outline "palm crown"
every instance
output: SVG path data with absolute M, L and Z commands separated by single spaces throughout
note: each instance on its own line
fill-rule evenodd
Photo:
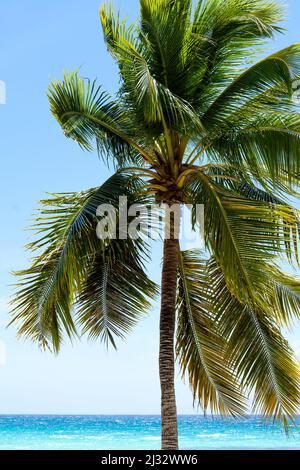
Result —
M 80 328 L 92 338 L 100 338 L 115 345 L 115 337 L 123 337 L 147 310 L 158 289 L 144 270 L 150 248 L 144 240 L 98 240 L 95 229 L 97 205 L 108 202 L 117 206 L 119 195 L 128 195 L 129 201 L 146 204 L 154 200 L 166 203 L 205 204 L 205 254 L 195 251 L 179 252 L 176 267 L 176 308 L 177 316 L 176 352 L 183 374 L 187 373 L 196 400 L 205 409 L 237 416 L 245 411 L 244 393 L 253 392 L 253 410 L 266 416 L 273 416 L 287 427 L 297 412 L 300 402 L 298 364 L 281 330 L 299 316 L 300 298 L 300 282 L 282 272 L 276 263 L 284 257 L 292 264 L 298 261 L 299 214 L 288 201 L 296 193 L 300 171 L 300 115 L 291 98 L 293 81 L 300 75 L 300 44 L 296 44 L 258 61 L 265 40 L 281 31 L 282 7 L 275 2 L 264 0 L 198 0 L 194 6 L 192 0 L 140 0 L 140 20 L 130 26 L 107 6 L 101 7 L 100 14 L 106 45 L 120 68 L 120 90 L 113 98 L 93 82 L 80 78 L 77 72 L 66 73 L 62 81 L 52 82 L 49 91 L 51 110 L 66 134 L 86 150 L 93 150 L 95 141 L 100 156 L 107 162 L 113 161 L 117 172 L 101 186 L 80 193 L 57 194 L 44 202 L 37 223 L 38 239 L 28 247 L 38 251 L 31 267 L 19 273 L 22 279 L 15 301 L 14 319 L 20 323 L 19 332 L 58 351 L 64 330 L 70 337 Z

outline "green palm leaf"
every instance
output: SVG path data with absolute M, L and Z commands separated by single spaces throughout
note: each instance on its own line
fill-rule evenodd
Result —
M 116 348 L 115 337 L 123 338 L 151 307 L 149 299 L 153 300 L 157 292 L 155 284 L 149 280 L 144 271 L 144 267 L 141 262 L 140 247 L 129 241 L 118 241 L 109 244 L 102 254 L 97 255 L 87 272 L 86 278 L 81 289 L 77 300 L 78 314 L 78 323 L 82 328 L 83 333 L 89 333 L 89 337 L 93 339 L 99 338 L 107 344 L 111 343 Z
M 202 119 L 211 125 L 216 125 L 222 121 L 226 120 L 235 110 L 254 98 L 255 96 L 263 94 L 267 89 L 276 86 L 285 85 L 288 93 L 291 91 L 292 80 L 300 74 L 300 64 L 299 60 L 300 44 L 294 44 L 261 60 L 239 75 L 217 98 L 207 111 Z
M 212 298 L 207 271 L 206 261 L 200 258 L 200 253 L 188 251 L 181 253 L 179 273 L 178 316 L 177 339 L 177 353 L 183 376 L 188 372 L 189 381 L 194 395 L 194 400 L 198 401 L 205 411 L 210 410 L 214 413 L 230 414 L 234 416 L 245 413 L 245 403 L 233 370 L 225 357 L 226 343 L 220 333 L 214 320 L 214 313 L 211 308 Z
M 126 101 L 145 122 L 144 134 L 148 133 L 146 127 L 150 124 L 162 125 L 177 128 L 182 131 L 186 128 L 191 129 L 191 123 L 197 128 L 201 128 L 200 120 L 188 102 L 173 93 L 166 77 L 169 73 L 174 81 L 174 70 L 170 70 L 171 64 L 176 64 L 164 47 L 157 48 L 158 37 L 149 36 L 145 30 L 149 31 L 149 22 L 156 28 L 158 36 L 160 27 L 157 21 L 164 22 L 165 26 L 169 26 L 171 16 L 179 24 L 183 37 L 185 31 L 182 14 L 185 10 L 182 1 L 179 9 L 179 2 L 172 3 L 167 2 L 164 12 L 166 18 L 159 14 L 154 3 L 145 1 L 140 4 L 143 17 L 141 28 L 141 41 L 137 41 L 138 31 L 131 25 L 126 28 L 126 24 L 119 19 L 114 22 L 114 14 L 110 7 L 102 7 L 100 13 L 104 34 L 109 50 L 117 61 L 122 79 L 123 92 L 126 97 Z M 154 50 L 169 56 L 160 57 L 162 61 L 169 61 L 165 66 L 165 75 L 158 76 L 153 59 Z M 174 39 L 180 35 L 179 29 L 174 25 L 172 38 L 168 38 L 170 50 L 177 56 L 177 51 Z M 170 28 L 164 30 L 166 34 L 170 33 Z
M 275 265 L 264 266 L 265 278 L 265 293 L 268 297 L 268 302 L 271 308 L 271 311 L 276 321 L 281 325 L 289 327 L 300 317 L 300 280 L 285 273 Z
M 191 48 L 194 56 L 191 61 L 194 65 L 192 74 L 188 76 L 188 81 L 193 83 L 190 100 L 196 100 L 198 112 L 205 113 L 219 96 L 224 91 L 249 63 L 253 61 L 261 52 L 260 46 L 264 43 L 265 39 L 271 37 L 277 32 L 281 31 L 280 24 L 284 17 L 283 7 L 275 2 L 261 1 L 231 0 L 224 2 L 220 0 L 203 0 L 197 1 L 192 26 L 191 36 L 198 38 L 198 44 L 193 44 Z M 199 75 L 199 69 L 203 72 Z
M 91 82 L 78 77 L 78 73 L 65 73 L 63 81 L 52 82 L 50 87 L 48 96 L 50 101 L 51 109 L 54 116 L 63 128 L 65 134 L 79 143 L 84 149 L 91 150 L 93 140 L 97 143 L 98 151 L 107 158 L 115 159 L 118 165 L 124 165 L 127 161 L 136 163 L 138 156 L 142 155 L 147 159 L 151 159 L 146 150 L 140 146 L 138 138 L 134 135 L 134 131 L 130 118 L 121 105 L 112 99 L 106 92 L 102 92 L 95 82 Z
M 206 242 L 213 252 L 223 269 L 228 281 L 238 297 L 244 300 L 250 298 L 257 302 L 256 287 L 264 282 L 264 272 L 261 268 L 261 263 L 265 261 L 273 261 L 275 256 L 287 254 L 288 258 L 292 260 L 293 252 L 297 256 L 297 250 L 299 235 L 299 215 L 297 211 L 289 206 L 281 204 L 272 204 L 248 199 L 225 189 L 219 186 L 201 171 L 195 178 L 192 189 L 191 202 L 204 203 Z
M 257 113 L 256 117 L 250 121 L 245 119 L 242 126 L 236 127 L 232 126 L 231 130 L 226 132 L 218 139 L 214 143 L 214 148 L 211 151 L 213 155 L 215 149 L 218 155 L 226 153 L 225 159 L 231 163 L 235 164 L 246 163 L 251 170 L 253 175 L 264 184 L 264 179 L 262 175 L 267 172 L 269 178 L 275 186 L 280 186 L 281 182 L 286 182 L 286 185 L 292 186 L 299 185 L 299 178 L 300 160 L 299 156 L 300 142 L 300 135 L 299 118 L 297 114 L 291 113 L 269 113 L 261 116 Z
M 299 387 L 300 383 L 300 370 L 292 351 L 287 342 L 282 335 L 270 313 L 272 309 L 272 303 L 266 311 L 249 304 L 241 303 L 229 290 L 222 270 L 215 261 L 211 260 L 208 266 L 210 275 L 209 276 L 214 308 L 217 313 L 215 318 L 220 332 L 228 342 L 228 357 L 244 386 L 254 393 L 253 409 L 255 413 L 260 413 L 266 418 L 273 416 L 276 421 L 281 421 L 287 430 L 290 424 L 294 422 L 294 418 L 300 405 Z
M 142 268 L 141 263 L 147 254 L 147 247 L 140 240 L 134 245 L 135 249 L 130 241 L 115 242 L 109 247 L 109 242 L 98 239 L 96 232 L 97 220 L 96 215 L 97 207 L 101 204 L 111 204 L 117 207 L 120 196 L 128 195 L 129 201 L 140 202 L 144 201 L 139 182 L 120 174 L 116 174 L 100 187 L 80 193 L 60 194 L 42 202 L 43 207 L 37 221 L 35 228 L 39 235 L 38 239 L 28 247 L 32 250 L 44 250 L 35 257 L 32 267 L 28 269 L 15 273 L 22 278 L 18 285 L 19 289 L 14 300 L 13 320 L 19 323 L 19 334 L 36 340 L 43 346 L 52 345 L 55 351 L 59 349 L 64 329 L 70 337 L 75 333 L 75 325 L 72 313 L 72 309 L 78 293 L 84 284 L 99 257 L 102 257 L 104 266 L 110 263 L 112 270 L 115 262 L 120 264 L 120 260 L 126 259 L 128 250 L 131 252 L 131 268 L 142 276 Z M 148 286 L 147 293 L 154 293 L 154 285 L 144 276 L 143 288 Z M 146 300 L 140 296 L 136 296 L 136 302 L 140 302 L 140 307 L 145 311 Z M 132 282 L 138 282 L 138 278 L 133 278 Z

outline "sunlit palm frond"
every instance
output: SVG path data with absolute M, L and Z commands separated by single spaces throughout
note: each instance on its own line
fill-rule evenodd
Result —
M 217 325 L 214 320 L 214 312 L 212 308 L 212 295 L 207 274 L 207 263 L 205 259 L 201 259 L 200 253 L 191 251 L 181 252 L 180 259 L 179 275 L 178 314 L 177 341 L 176 349 L 183 376 L 187 373 L 195 401 L 199 403 L 205 411 L 209 410 L 214 413 L 228 414 L 236 416 L 245 413 L 245 402 L 232 368 L 225 358 L 226 344 L 223 337 L 219 333 Z
M 300 369 L 291 349 L 279 330 L 271 313 L 272 305 L 266 310 L 239 301 L 228 288 L 223 272 L 213 258 L 208 265 L 210 283 L 217 323 L 219 332 L 228 342 L 228 357 L 243 385 L 254 393 L 253 408 L 254 412 L 262 414 L 267 419 L 273 417 L 276 422 L 281 422 L 287 431 L 293 422 L 300 405 Z
M 52 345 L 55 351 L 59 349 L 64 329 L 71 337 L 75 332 L 75 327 L 72 315 L 72 310 L 76 296 L 95 261 L 97 255 L 111 255 L 105 262 L 112 263 L 112 251 L 107 249 L 107 242 L 98 239 L 96 231 L 97 225 L 96 211 L 100 204 L 111 204 L 117 207 L 120 196 L 127 195 L 130 201 L 140 202 L 144 197 L 140 192 L 139 183 L 124 175 L 116 174 L 101 186 L 81 193 L 59 194 L 42 202 L 43 206 L 34 227 L 38 235 L 38 239 L 29 245 L 30 250 L 38 251 L 30 268 L 16 273 L 21 278 L 13 305 L 13 321 L 19 323 L 19 334 L 37 341 L 43 346 Z M 121 259 L 126 257 L 127 244 L 114 245 L 115 256 Z M 142 258 L 146 253 L 146 247 L 141 242 L 132 253 L 132 264 L 134 260 L 134 253 Z
M 217 26 L 225 25 L 231 33 L 232 37 L 239 36 L 253 36 L 257 38 L 271 37 L 274 33 L 283 30 L 279 27 L 279 23 L 284 19 L 285 14 L 283 5 L 278 2 L 266 0 L 228 0 L 225 5 L 221 0 L 199 0 L 196 2 L 195 15 L 195 22 L 204 29 L 210 30 L 213 25 L 217 30 Z
M 290 196 L 297 197 L 298 193 L 296 188 L 290 185 L 290 179 L 288 175 L 282 174 L 275 186 L 268 171 L 264 167 L 260 166 L 257 172 L 242 162 L 241 164 L 232 164 L 228 163 L 216 164 L 210 164 L 199 167 L 199 171 L 203 171 L 209 178 L 219 186 L 232 191 L 237 194 L 239 194 L 248 199 L 273 204 L 291 206 L 290 200 Z
M 264 293 L 272 315 L 277 323 L 286 327 L 289 327 L 295 323 L 295 321 L 299 319 L 300 315 L 300 279 L 285 273 L 274 264 L 271 265 L 263 265 L 262 268 L 264 270 L 265 278 L 265 288 Z
M 270 203 L 249 199 L 218 185 L 201 171 L 192 184 L 191 203 L 204 203 L 205 231 L 205 236 L 207 247 L 212 250 L 225 273 L 228 281 L 235 290 L 237 296 L 245 300 L 254 293 L 255 299 L 255 287 L 264 281 L 264 275 L 260 267 L 260 262 L 270 261 L 274 260 L 274 256 L 285 254 L 290 261 L 294 257 L 298 258 L 299 220 L 298 211 L 287 205 Z
M 197 99 L 197 108 L 201 113 L 206 111 L 220 94 L 249 64 L 260 52 L 260 47 L 266 38 L 272 37 L 275 33 L 281 31 L 280 24 L 284 17 L 284 10 L 278 2 L 234 0 L 225 1 L 219 0 L 208 1 L 202 0 L 197 2 L 193 22 L 192 34 L 202 39 L 202 44 L 197 46 L 201 53 L 195 54 L 194 60 L 197 64 L 201 64 L 204 70 L 203 76 L 198 81 L 198 87 L 193 89 L 192 99 Z
M 104 34 L 110 50 L 117 61 L 122 79 L 122 88 L 125 101 L 130 104 L 145 123 L 144 133 L 148 133 L 146 129 L 149 124 L 161 125 L 161 130 L 166 126 L 184 131 L 184 129 L 201 128 L 200 120 L 189 103 L 172 92 L 172 88 L 165 78 L 158 75 L 155 66 L 155 60 L 154 56 L 157 50 L 157 45 L 150 45 L 150 41 L 155 39 L 144 32 L 146 20 L 142 19 L 142 37 L 137 31 L 134 35 L 132 25 L 126 28 L 126 24 L 115 18 L 111 8 L 103 6 L 100 13 Z M 147 17 L 147 21 L 151 21 L 152 28 L 148 29 L 151 33 L 155 27 L 159 30 L 159 23 L 153 19 L 154 3 L 143 2 L 141 8 Z M 163 15 L 172 12 L 172 16 L 181 26 L 183 21 L 182 16 L 175 15 L 173 11 L 175 4 L 177 13 L 182 13 L 182 7 L 177 12 L 179 3 L 172 4 L 168 3 L 159 18 L 161 22 Z M 174 80 L 170 68 L 172 64 L 173 69 L 176 63 L 165 50 L 165 45 L 161 45 L 159 54 L 163 52 L 168 56 L 165 73 L 170 73 Z M 165 34 L 170 34 L 170 20 L 169 15 L 165 20 Z M 178 37 L 179 31 L 174 24 L 174 36 Z M 161 70 L 161 64 L 165 62 L 161 56 L 158 68 Z M 175 45 L 173 40 L 172 45 L 173 54 Z M 160 39 L 155 36 L 156 42 Z
M 141 41 L 145 48 L 149 52 L 150 58 L 149 64 L 153 74 L 158 78 L 159 82 L 169 89 L 173 93 L 178 94 L 184 98 L 180 93 L 180 88 L 183 77 L 182 73 L 184 68 L 184 52 L 186 35 L 189 30 L 190 25 L 192 1 L 190 0 L 173 1 L 163 0 L 140 0 L 141 24 Z
M 203 121 L 212 126 L 223 122 L 237 109 L 255 97 L 262 94 L 267 90 L 275 86 L 285 85 L 287 94 L 291 93 L 292 80 L 299 75 L 300 71 L 299 53 L 300 49 L 300 44 L 294 44 L 265 58 L 258 62 L 242 73 L 220 94 L 203 116 Z
M 273 182 L 275 187 L 280 185 L 282 182 L 291 187 L 299 186 L 300 156 L 300 123 L 298 114 L 294 113 L 270 113 L 259 116 L 259 112 L 255 117 L 250 120 L 246 120 L 237 127 L 233 127 L 229 130 L 212 145 L 221 157 L 220 158 L 236 164 L 245 163 L 251 168 L 254 175 L 258 175 L 262 167 L 267 174 L 269 179 Z M 263 177 L 259 178 L 263 181 Z
M 103 253 L 97 255 L 87 272 L 86 278 L 81 289 L 77 300 L 78 314 L 78 323 L 82 329 L 83 333 L 88 333 L 90 338 L 95 339 L 99 338 L 108 345 L 110 342 L 115 348 L 115 338 L 123 338 L 151 307 L 150 300 L 153 300 L 156 293 L 156 286 L 146 275 L 142 264 L 139 244 L 129 241 L 119 241 L 108 244 Z
M 115 101 L 94 82 L 80 78 L 77 72 L 65 73 L 63 81 L 53 81 L 50 86 L 48 95 L 52 113 L 61 126 L 65 134 L 79 143 L 84 149 L 91 150 L 93 141 L 97 144 L 98 151 L 104 158 L 115 160 L 117 164 L 121 166 L 128 161 L 132 163 L 137 161 L 140 156 L 150 158 L 145 149 L 139 145 L 139 138 L 135 135 L 130 118 L 121 104 Z

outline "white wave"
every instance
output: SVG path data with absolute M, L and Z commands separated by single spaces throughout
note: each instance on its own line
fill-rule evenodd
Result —
M 142 440 L 153 441 L 157 441 L 161 439 L 161 437 L 159 436 L 149 436 L 141 438 Z
M 107 439 L 112 436 L 95 435 L 91 435 L 89 436 L 85 436 L 85 439 L 92 440 L 102 440 Z
M 197 434 L 197 437 L 201 437 L 199 438 L 205 437 L 209 437 L 218 438 L 224 436 L 224 434 L 218 433 L 214 433 L 210 434 L 208 433 L 206 434 Z

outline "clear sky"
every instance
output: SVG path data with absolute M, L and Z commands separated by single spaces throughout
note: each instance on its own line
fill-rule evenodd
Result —
M 125 343 L 119 343 L 118 352 L 106 351 L 100 343 L 76 342 L 72 347 L 67 341 L 58 357 L 39 352 L 37 346 L 15 338 L 15 328 L 5 329 L 8 319 L 7 300 L 12 292 L 10 271 L 27 266 L 27 256 L 23 247 L 30 238 L 27 227 L 38 200 L 44 197 L 45 192 L 76 191 L 99 185 L 110 174 L 94 153 L 84 153 L 71 141 L 66 138 L 50 114 L 45 92 L 50 78 L 61 78 L 63 70 L 80 68 L 83 76 L 97 79 L 109 91 L 117 90 L 118 80 L 115 67 L 103 43 L 98 14 L 100 0 L 53 0 L 49 2 L 37 0 L 1 0 L 0 11 L 0 79 L 6 83 L 7 105 L 0 105 L 1 208 L 0 257 L 0 413 L 57 413 L 142 414 L 159 413 L 160 400 L 158 376 L 158 307 L 154 308 L 149 317 L 142 321 Z M 288 32 L 269 45 L 272 50 L 281 48 L 300 40 L 300 0 L 288 0 L 289 19 L 286 25 Z M 179 413 L 193 413 L 191 392 L 178 378 L 177 395 Z M 123 14 L 134 18 L 138 11 L 138 0 L 119 0 L 114 2 Z M 151 269 L 152 276 L 158 281 L 161 251 L 158 245 L 153 254 Z M 300 330 L 298 325 L 293 334 L 289 334 L 292 343 L 300 350 Z

